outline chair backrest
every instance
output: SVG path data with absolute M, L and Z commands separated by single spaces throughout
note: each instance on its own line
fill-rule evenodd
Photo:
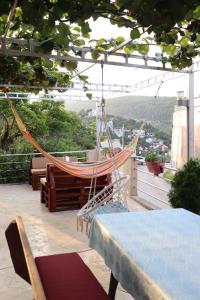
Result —
M 49 163 L 50 163 L 46 158 L 42 157 L 36 157 L 32 158 L 31 164 L 31 168 L 34 169 L 43 169 L 47 167 L 45 166 Z
M 78 158 L 77 157 L 69 156 L 65 156 L 65 161 L 70 162 L 78 162 Z
M 19 276 L 32 285 L 33 292 L 35 300 L 46 300 L 46 298 L 37 268 L 25 231 L 23 223 L 21 217 L 17 217 L 16 220 L 12 221 L 9 225 L 5 232 L 6 237 L 12 261 L 16 272 Z
M 47 167 L 47 175 L 46 173 L 47 184 L 48 184 L 54 187 L 61 187 L 65 186 L 66 187 L 75 186 L 79 187 L 80 186 L 89 188 L 91 184 L 91 179 L 77 177 L 66 172 L 61 170 L 52 164 L 48 164 Z M 103 187 L 111 183 L 111 176 L 112 175 L 108 174 L 97 178 L 96 181 L 96 186 L 103 186 Z
M 15 271 L 19 276 L 29 283 L 31 283 L 30 280 L 29 274 L 26 262 L 22 244 L 17 224 L 15 220 L 9 224 L 9 225 L 5 232 L 6 239 L 7 241 L 10 252 L 11 257 Z
M 34 157 L 33 159 L 32 157 L 31 168 L 34 169 L 44 169 L 46 168 L 49 163 L 50 165 L 50 161 L 44 157 Z M 65 157 L 58 157 L 56 158 L 62 161 L 66 160 L 65 159 Z
M 56 187 L 61 187 L 66 186 L 64 187 L 75 185 L 76 183 L 76 177 L 67 173 L 67 172 L 61 170 L 52 164 L 48 164 L 50 165 L 47 165 L 47 176 L 46 174 L 47 183 L 49 186 Z

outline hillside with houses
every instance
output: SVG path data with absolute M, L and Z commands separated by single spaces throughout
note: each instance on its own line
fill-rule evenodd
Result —
M 150 124 L 145 122 L 143 129 L 140 129 L 142 123 L 133 119 L 128 119 L 121 117 L 117 117 L 113 115 L 107 115 L 107 122 L 113 143 L 113 147 L 121 148 L 127 145 L 132 139 L 135 134 L 138 133 L 140 134 L 140 138 L 136 152 L 137 155 L 145 156 L 145 152 L 146 153 L 151 150 L 154 150 L 160 154 L 168 158 L 171 145 L 171 135 L 158 129 Z M 96 111 L 91 109 L 83 110 L 79 113 L 82 119 L 86 121 L 89 125 L 96 121 Z M 109 144 L 106 138 L 101 141 L 102 148 L 109 148 Z M 106 137 L 106 129 L 102 127 L 102 131 L 104 131 Z
M 165 132 L 169 134 L 171 131 L 172 117 L 176 103 L 176 97 L 159 97 L 155 98 L 151 96 L 130 96 L 123 96 L 114 98 L 106 99 L 106 113 L 111 114 L 115 116 L 119 116 L 126 119 L 133 119 L 138 121 L 142 120 Z M 72 111 L 79 112 L 82 110 L 95 109 L 95 103 L 91 101 L 92 102 L 88 102 L 70 103 L 67 104 L 67 108 Z

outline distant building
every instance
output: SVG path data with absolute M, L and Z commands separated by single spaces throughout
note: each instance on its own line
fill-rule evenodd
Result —
M 112 139 L 112 144 L 113 148 L 116 148 L 121 147 L 120 140 L 118 139 L 114 139 L 113 141 Z M 108 140 L 104 141 L 101 142 L 101 147 L 104 148 L 109 148 L 110 146 Z
M 146 141 L 147 143 L 152 144 L 153 142 L 153 138 L 147 138 Z
M 113 128 L 113 132 L 118 136 L 116 137 L 120 137 L 118 138 L 122 137 L 123 133 L 123 132 L 122 128 L 116 128 L 114 130 Z
M 173 167 L 177 168 L 181 168 L 187 161 L 187 138 L 186 117 L 186 112 L 185 108 L 179 109 L 181 108 L 176 107 L 173 116 L 172 140 L 171 151 L 171 162 Z M 194 129 L 195 142 L 194 147 L 195 145 L 195 157 L 196 157 L 200 158 L 200 107 L 196 107 L 194 113 L 194 121 L 195 131 Z
M 96 117 L 97 113 L 96 109 L 89 111 L 88 116 L 91 117 Z
M 112 130 L 113 130 L 113 120 L 111 120 L 107 122 L 108 127 Z
M 140 138 L 144 138 L 145 136 L 145 131 L 143 130 L 133 130 L 133 132 L 132 130 L 133 134 L 139 134 L 140 136 Z
M 161 144 L 161 150 L 163 151 L 167 151 L 168 150 L 168 146 L 167 146 L 163 144 L 162 146 Z

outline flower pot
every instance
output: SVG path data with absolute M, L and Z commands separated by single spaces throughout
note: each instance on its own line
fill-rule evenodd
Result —
M 107 159 L 108 157 L 108 159 L 112 157 L 113 157 L 113 152 L 111 151 L 109 151 L 105 153 Z
M 121 148 L 117 147 L 116 148 L 112 149 L 114 150 L 108 151 L 105 153 L 106 157 L 107 158 L 109 158 L 107 159 L 111 158 L 118 153 L 122 151 Z
M 161 173 L 163 173 L 164 166 L 164 162 L 158 161 L 154 161 L 156 162 L 146 162 L 147 167 L 149 172 L 152 173 L 157 176 Z

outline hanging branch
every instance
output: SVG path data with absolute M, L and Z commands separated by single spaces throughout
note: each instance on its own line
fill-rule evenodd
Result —
M 0 148 L 6 151 L 10 150 L 9 149 L 9 146 L 13 144 L 15 137 L 16 139 L 19 135 L 20 137 L 20 133 L 15 132 L 17 133 L 11 135 L 11 130 L 12 132 L 15 122 L 14 116 L 11 124 L 10 126 L 8 119 L 4 113 L 2 112 L 0 112 L 0 117 L 1 115 L 3 120 L 4 126 L 4 127 L 1 133 L 0 138 Z
M 17 5 L 18 0 L 15 0 L 8 16 L 8 19 L 6 24 L 5 27 L 3 38 L 2 45 L 2 49 L 6 48 L 5 47 L 5 42 L 9 28 L 10 28 L 10 25 L 14 16 L 16 7 Z
M 0 112 L 0 114 L 3 118 L 4 127 L 0 136 L 0 147 L 4 150 L 8 150 L 8 141 L 10 129 L 9 123 L 4 113 L 2 112 Z

